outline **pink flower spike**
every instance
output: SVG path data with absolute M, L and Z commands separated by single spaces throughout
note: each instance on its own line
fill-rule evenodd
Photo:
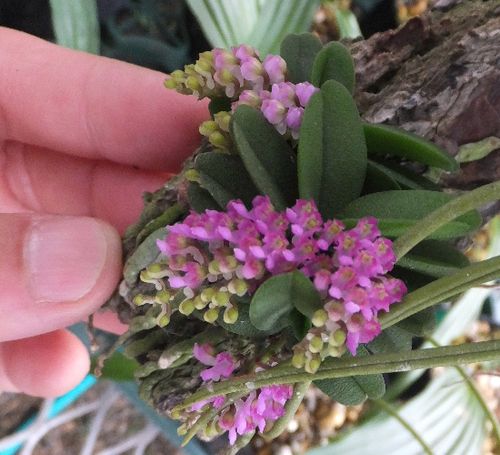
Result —
M 311 84 L 307 82 L 297 84 L 295 89 L 297 97 L 301 106 L 306 107 L 310 100 L 313 94 L 320 90 Z
M 282 82 L 285 80 L 286 67 L 286 63 L 284 59 L 280 56 L 276 55 L 267 55 L 263 62 L 263 66 L 267 74 L 268 74 L 270 83 L 274 84 Z
M 236 368 L 236 364 L 233 358 L 230 353 L 226 352 L 222 352 L 216 356 L 214 365 L 212 367 L 202 371 L 200 375 L 204 382 L 209 380 L 218 381 L 223 377 L 225 378 L 229 377 Z
M 207 343 L 200 345 L 196 342 L 193 348 L 193 355 L 197 360 L 205 365 L 212 366 L 216 364 L 216 359 L 214 356 L 213 347 Z

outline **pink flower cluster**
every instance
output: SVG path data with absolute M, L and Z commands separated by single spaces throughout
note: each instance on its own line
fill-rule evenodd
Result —
M 174 71 L 166 80 L 166 86 L 186 94 L 194 94 L 200 98 L 225 96 L 230 99 L 237 99 L 243 90 L 248 89 L 259 91 L 272 86 L 273 84 L 283 82 L 286 74 L 286 63 L 279 55 L 269 55 L 262 61 L 254 48 L 246 45 L 241 45 L 231 49 L 231 51 L 218 48 L 200 54 L 195 64 L 188 65 L 182 70 Z
M 196 296 L 213 310 L 222 305 L 233 309 L 237 306 L 234 297 L 252 293 L 268 277 L 297 269 L 311 279 L 323 300 L 325 306 L 316 313 L 313 322 L 315 326 L 295 350 L 295 363 L 313 372 L 324 357 L 342 354 L 339 350 L 345 344 L 354 355 L 359 344 L 371 341 L 380 331 L 377 315 L 379 311 L 388 311 L 391 304 L 401 300 L 406 291 L 404 282 L 386 275 L 393 267 L 396 260 L 391 241 L 381 236 L 376 219 L 369 217 L 361 219 L 355 228 L 348 230 L 337 220 L 323 220 L 313 201 L 299 200 L 284 212 L 277 212 L 267 196 L 256 196 L 249 211 L 241 201 L 230 201 L 225 212 L 209 210 L 202 214 L 192 213 L 182 222 L 169 227 L 166 238 L 157 242 L 159 248 L 167 257 L 169 272 L 168 284 L 173 289 L 188 289 L 187 294 Z
M 196 403 L 191 407 L 191 411 L 197 412 L 209 405 L 221 410 L 218 420 L 218 427 L 224 432 L 228 431 L 229 441 L 232 446 L 238 437 L 258 430 L 264 432 L 268 424 L 275 421 L 284 415 L 286 402 L 290 399 L 293 393 L 293 387 L 289 385 L 272 385 L 252 391 L 245 397 L 239 399 L 225 407 L 225 399 L 222 395 Z M 193 351 L 194 357 L 203 364 L 212 367 L 203 371 L 200 375 L 204 382 L 213 381 L 219 381 L 222 377 L 227 378 L 237 368 L 238 364 L 229 352 L 222 352 L 214 356 L 212 347 L 208 344 L 200 345 L 195 344 Z
M 301 124 L 304 110 L 313 94 L 320 90 L 308 82 L 304 82 L 296 84 L 289 82 L 280 82 L 272 85 L 271 90 L 246 90 L 241 93 L 240 98 L 231 105 L 234 112 L 239 105 L 246 104 L 261 110 L 265 117 L 276 129 L 282 135 L 289 133 L 294 139 L 298 139 Z

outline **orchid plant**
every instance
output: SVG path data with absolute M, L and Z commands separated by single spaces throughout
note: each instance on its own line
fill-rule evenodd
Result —
M 353 404 L 385 394 L 384 373 L 500 359 L 500 341 L 412 350 L 412 340 L 433 327 L 434 306 L 477 285 L 499 277 L 500 257 L 470 264 L 454 240 L 470 235 L 482 224 L 477 208 L 500 197 L 500 181 L 456 197 L 415 171 L 417 164 L 454 172 L 457 168 L 455 160 L 431 143 L 393 127 L 363 123 L 353 98 L 355 79 L 354 65 L 347 49 L 336 41 L 323 46 L 312 34 L 289 35 L 281 45 L 281 55 L 268 55 L 262 60 L 256 50 L 246 45 L 202 53 L 197 62 L 169 75 L 164 85 L 187 95 L 210 99 L 211 120 L 200 125 L 201 146 L 186 163 L 183 171 L 155 193 L 147 195 L 143 217 L 127 231 L 124 244 L 127 259 L 119 295 L 129 314 L 130 329 L 120 340 L 127 354 L 142 364 L 137 373 L 142 397 L 161 412 L 181 421 L 179 431 L 189 441 L 194 435 L 207 439 L 226 434 L 229 453 L 235 453 L 258 433 L 271 440 L 279 435 L 294 414 L 311 382 L 340 403 Z

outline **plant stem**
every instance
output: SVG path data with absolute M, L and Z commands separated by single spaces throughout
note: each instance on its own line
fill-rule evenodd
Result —
M 451 298 L 475 286 L 499 277 L 500 275 L 500 256 L 475 263 L 462 269 L 452 275 L 446 276 L 432 282 L 406 295 L 404 299 L 398 304 L 394 305 L 389 312 L 384 314 L 379 317 L 379 321 L 383 329 L 387 328 L 408 317 L 429 307 Z
M 430 368 L 440 366 L 449 366 L 500 359 L 500 340 L 461 344 L 459 345 L 425 349 L 401 353 L 380 354 L 363 357 L 349 357 L 325 360 L 318 371 L 313 375 L 287 365 L 280 366 L 255 374 L 243 376 L 216 384 L 210 390 L 202 389 L 189 397 L 178 409 L 182 409 L 195 402 L 215 396 L 235 392 L 239 392 L 245 388 L 249 390 L 273 384 L 286 384 L 324 379 L 384 373 L 409 371 L 415 369 Z
M 433 455 L 432 451 L 422 438 L 414 429 L 390 404 L 383 400 L 379 399 L 373 399 L 372 401 L 379 407 L 398 421 L 414 438 L 418 442 L 422 448 L 423 452 L 429 455 Z
M 393 247 L 397 258 L 399 259 L 407 253 L 415 246 L 439 228 L 457 217 L 485 204 L 500 199 L 500 180 L 478 188 L 454 199 L 443 206 L 432 212 L 410 228 L 394 242 Z

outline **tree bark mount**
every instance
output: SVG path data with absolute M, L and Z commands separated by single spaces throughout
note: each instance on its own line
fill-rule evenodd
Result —
M 462 145 L 476 143 L 487 138 L 500 138 L 500 0 L 439 0 L 429 12 L 420 17 L 414 18 L 398 29 L 376 34 L 366 40 L 352 43 L 350 47 L 356 62 L 357 84 L 356 98 L 363 117 L 368 122 L 395 125 L 424 137 L 440 145 L 455 157 Z M 479 160 L 463 164 L 460 171 L 451 175 L 443 175 L 441 181 L 446 186 L 459 189 L 470 189 L 482 184 L 500 179 L 500 147 Z

